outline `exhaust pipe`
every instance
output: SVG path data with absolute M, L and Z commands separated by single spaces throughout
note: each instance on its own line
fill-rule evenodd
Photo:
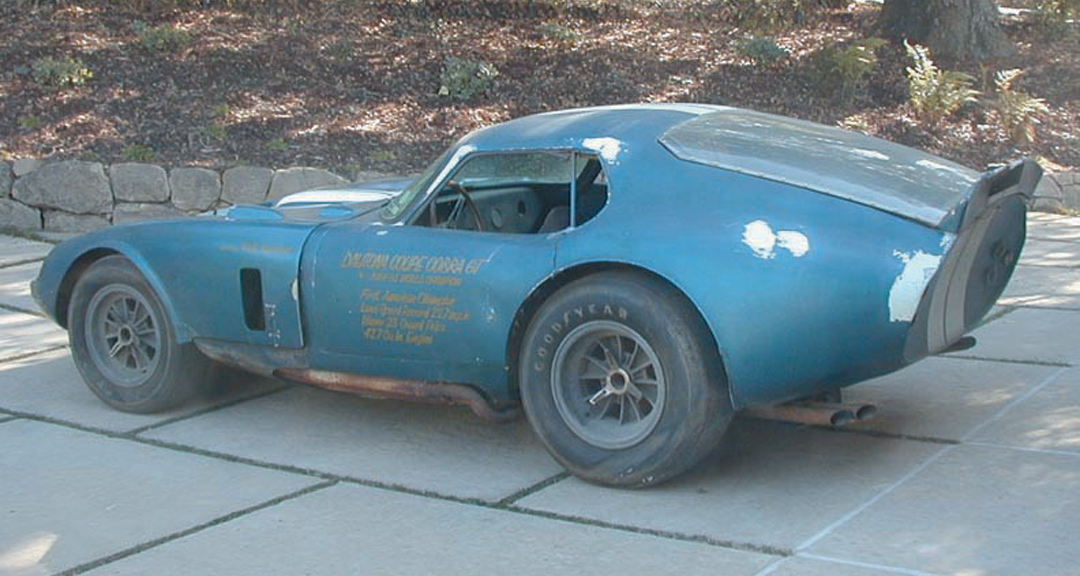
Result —
M 468 406 L 478 417 L 487 421 L 499 423 L 512 421 L 520 417 L 520 410 L 516 408 L 499 410 L 494 407 L 475 388 L 462 384 L 357 375 L 348 373 L 309 369 L 280 368 L 273 371 L 274 376 L 324 389 L 348 393 L 370 398 L 403 400 L 435 404 Z
M 873 417 L 878 409 L 874 405 L 866 404 L 809 402 L 807 403 L 795 403 L 745 409 L 742 413 L 747 416 L 760 419 L 820 426 L 842 427 L 852 422 L 867 420 Z

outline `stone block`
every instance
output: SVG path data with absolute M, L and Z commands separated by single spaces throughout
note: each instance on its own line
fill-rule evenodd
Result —
M 268 195 L 268 200 L 277 200 L 289 194 L 321 187 L 346 183 L 345 179 L 326 170 L 307 167 L 293 167 L 275 172 Z
M 1060 178 L 1068 176 L 1064 174 L 1058 174 L 1044 173 L 1035 189 L 1034 194 L 1034 198 L 1051 198 L 1060 199 L 1062 195 Z
M 1080 183 L 1074 183 L 1063 187 L 1062 192 L 1062 203 L 1064 207 L 1074 210 L 1080 210 Z
M 168 179 L 166 172 L 162 167 L 150 164 L 132 163 L 114 164 L 109 171 L 114 195 L 117 201 L 140 202 L 163 202 L 169 199 Z
M 6 198 L 0 198 L 0 227 L 8 227 L 20 229 L 40 230 L 42 226 L 42 219 L 40 210 L 25 205 L 17 201 Z
M 102 214 L 112 210 L 113 196 L 109 181 L 100 162 L 65 161 L 56 163 L 46 164 L 29 174 L 18 179 L 13 188 L 13 197 L 27 205 L 45 208 L 51 208 L 77 214 Z
M 111 224 L 105 216 L 79 214 L 73 214 L 61 211 L 46 210 L 44 213 L 44 229 L 50 231 L 83 233 L 107 227 Z
M 184 212 L 170 204 L 134 203 L 117 203 L 116 207 L 113 214 L 113 224 L 120 224 L 150 220 L 177 218 L 185 216 Z
M 38 169 L 44 163 L 40 160 L 35 158 L 21 158 L 14 160 L 12 168 L 15 177 L 22 177 Z
M 207 210 L 219 200 L 221 192 L 221 181 L 217 172 L 203 168 L 176 168 L 170 171 L 169 182 L 172 194 L 172 203 L 182 210 Z
M 265 199 L 275 172 L 267 168 L 244 166 L 238 166 L 224 171 L 223 178 L 222 200 L 234 204 L 255 204 L 262 203 Z
M 7 162 L 0 161 L 0 197 L 6 197 L 10 195 L 12 185 L 14 180 L 14 176 L 10 166 Z

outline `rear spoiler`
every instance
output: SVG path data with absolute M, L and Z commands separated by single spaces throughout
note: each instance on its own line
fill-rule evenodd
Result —
M 983 173 L 972 187 L 969 197 L 962 209 L 964 215 L 960 219 L 958 229 L 963 229 L 976 219 L 989 205 L 1014 194 L 1022 194 L 1026 201 L 1030 202 L 1043 173 L 1042 168 L 1033 159 L 1023 158 L 1005 165 L 995 167 Z M 954 216 L 951 220 L 956 221 Z

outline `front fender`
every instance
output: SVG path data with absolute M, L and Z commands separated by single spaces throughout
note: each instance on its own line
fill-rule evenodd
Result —
M 45 314 L 62 327 L 67 328 L 67 310 L 71 293 L 79 275 L 96 260 L 111 255 L 121 255 L 130 260 L 152 287 L 162 304 L 174 329 L 174 335 L 178 342 L 189 342 L 193 336 L 190 326 L 183 321 L 158 273 L 139 249 L 128 242 L 99 233 L 91 233 L 62 243 L 52 250 L 44 262 L 37 278 L 32 284 L 33 296 Z

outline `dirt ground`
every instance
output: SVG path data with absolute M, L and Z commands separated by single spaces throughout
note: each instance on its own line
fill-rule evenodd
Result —
M 809 54 L 820 47 L 874 36 L 875 5 L 817 12 L 795 24 L 750 28 L 737 13 L 715 1 L 645 2 L 586 0 L 313 0 L 307 1 L 174 3 L 171 9 L 154 9 L 161 1 L 17 0 L 0 3 L 0 156 L 11 158 L 28 156 L 94 159 L 107 162 L 135 159 L 173 165 L 319 165 L 349 173 L 356 170 L 411 171 L 422 167 L 447 145 L 473 129 L 526 114 L 571 107 L 631 102 L 695 101 L 740 106 L 850 127 L 948 157 L 977 168 L 1026 154 L 1062 167 L 1080 167 L 1080 33 L 1075 29 L 1051 34 L 1031 17 L 1008 17 L 1005 28 L 1018 47 L 1017 54 L 999 62 L 954 66 L 976 77 L 982 100 L 931 126 L 918 123 L 908 103 L 904 69 L 910 63 L 901 45 L 879 48 L 879 62 L 862 87 L 847 96 L 817 87 L 808 71 Z M 1017 88 L 1045 99 L 1050 111 L 1041 117 L 1035 142 L 1019 148 L 1009 142 L 992 102 L 994 71 L 1023 68 Z M 448 57 L 483 60 L 499 71 L 492 89 L 465 101 L 439 94 L 440 74 Z M 34 63 L 43 58 L 78 57 L 94 75 L 84 86 L 48 88 L 33 79 Z M 792 54 L 773 66 L 754 66 L 737 53 L 733 43 L 749 34 L 769 35 Z M 174 50 L 151 50 L 139 41 L 137 21 L 149 27 L 168 25 L 185 31 L 189 41 Z

